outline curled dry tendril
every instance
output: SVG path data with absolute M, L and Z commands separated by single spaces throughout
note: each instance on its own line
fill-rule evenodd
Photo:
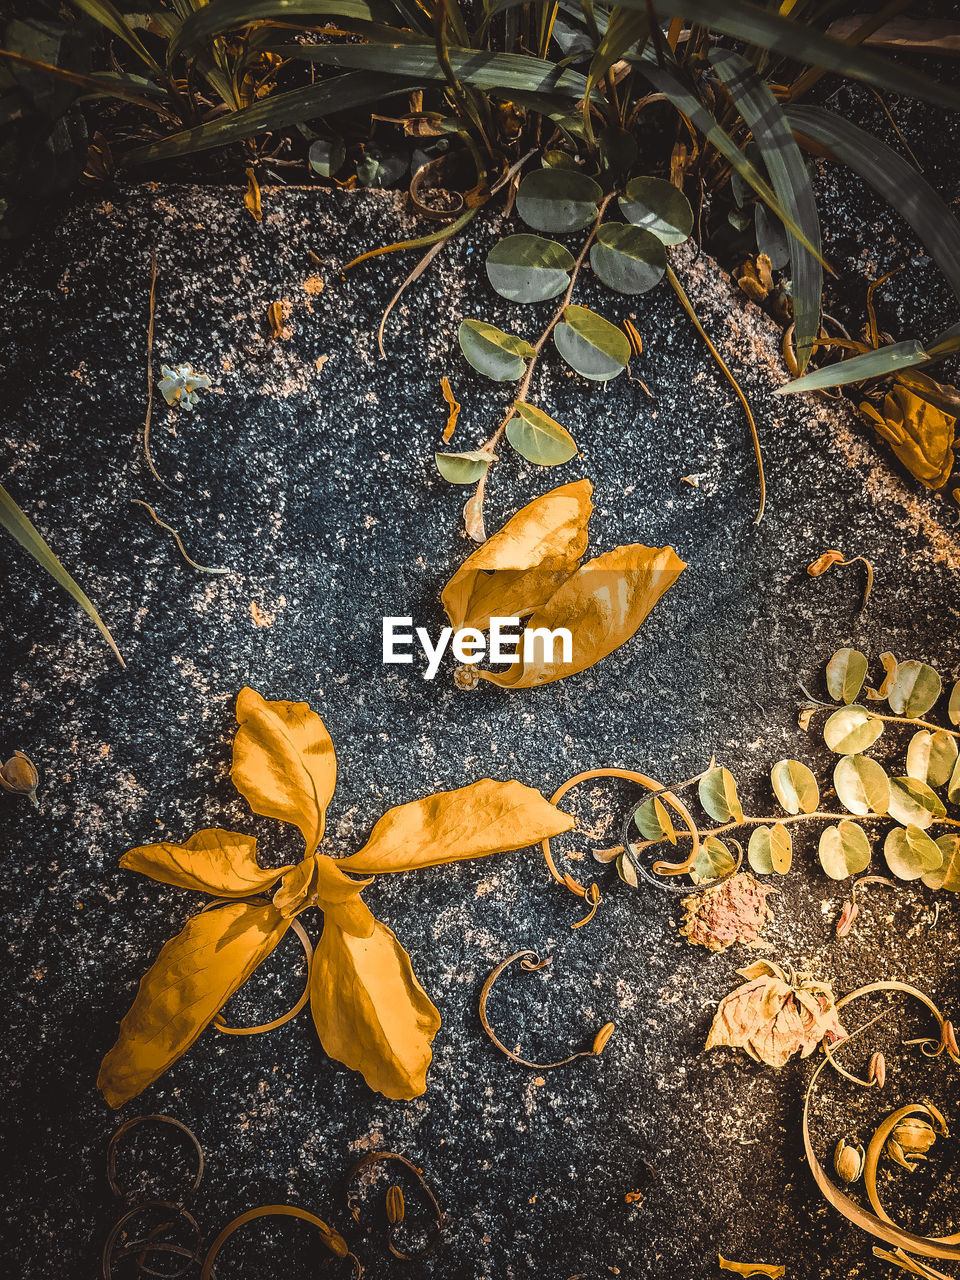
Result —
M 580 1058 L 599 1056 L 608 1042 L 615 1028 L 612 1022 L 605 1023 L 597 1033 L 590 1049 L 577 1051 L 562 1060 L 546 1063 L 536 1063 L 526 1059 L 509 1049 L 499 1038 L 491 1027 L 487 1012 L 487 1005 L 490 993 L 497 980 L 508 967 L 520 959 L 520 968 L 527 972 L 537 972 L 552 963 L 552 957 L 541 960 L 538 954 L 527 949 L 513 954 L 498 964 L 485 981 L 481 993 L 479 1005 L 479 1016 L 484 1031 L 500 1051 L 513 1061 L 528 1068 L 542 1071 L 564 1066 Z
M 358 1260 L 348 1247 L 346 1242 L 340 1234 L 311 1212 L 295 1206 L 275 1204 L 259 1206 L 238 1216 L 223 1228 L 210 1247 L 202 1265 L 200 1280 L 210 1280 L 213 1273 L 213 1264 L 219 1252 L 229 1237 L 249 1222 L 265 1217 L 292 1217 L 304 1220 L 316 1228 L 324 1246 L 335 1258 L 352 1263 L 354 1276 L 360 1278 L 363 1270 Z
M 397 1162 L 412 1176 L 431 1211 L 433 1221 L 425 1242 L 419 1249 L 412 1251 L 403 1251 L 396 1242 L 397 1229 L 405 1219 L 405 1209 L 403 1193 L 398 1186 L 392 1184 L 387 1190 L 385 1205 L 387 1224 L 387 1246 L 392 1256 L 402 1261 L 411 1261 L 423 1258 L 432 1252 L 441 1242 L 445 1219 L 436 1197 L 424 1177 L 422 1170 L 406 1157 L 395 1152 L 378 1150 L 369 1153 L 360 1159 L 347 1174 L 348 1187 L 358 1174 L 372 1165 L 389 1162 Z M 351 1202 L 348 1189 L 348 1204 L 354 1221 L 359 1225 L 361 1220 L 358 1206 Z

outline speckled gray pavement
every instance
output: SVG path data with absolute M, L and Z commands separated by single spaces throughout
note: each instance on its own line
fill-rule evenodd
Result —
M 922 491 L 844 408 L 775 398 L 778 334 L 705 257 L 677 253 L 677 271 L 756 407 L 770 484 L 766 519 L 753 526 L 758 486 L 740 408 L 666 287 L 625 304 L 585 275 L 578 296 L 615 320 L 632 313 L 645 343 L 637 380 L 587 386 L 547 353 L 532 390 L 577 439 L 581 456 L 551 473 L 504 453 L 490 480 L 489 528 L 551 485 L 588 475 L 595 485 L 591 551 L 633 541 L 673 545 L 690 566 L 631 643 L 589 672 L 534 692 L 456 691 L 448 663 L 436 681 L 380 662 L 381 615 L 409 614 L 431 629 L 443 623 L 438 592 L 468 549 L 459 518 L 463 495 L 437 478 L 432 459 L 446 417 L 439 382 L 447 374 L 464 407 L 453 445 L 476 448 L 498 422 L 507 393 L 475 376 L 458 354 L 456 324 L 468 313 L 534 337 L 551 305 L 514 310 L 491 293 L 482 266 L 495 222 L 454 243 L 393 312 L 381 361 L 374 336 L 383 306 L 412 258 L 385 258 L 341 276 L 340 266 L 363 249 L 419 230 L 392 196 L 265 190 L 263 223 L 255 225 L 235 190 L 140 186 L 67 211 L 46 235 L 11 251 L 0 327 L 4 480 L 100 606 L 129 665 L 121 671 L 85 618 L 5 542 L 0 750 L 26 750 L 43 771 L 40 810 L 2 798 L 5 933 L 3 1110 L 11 1275 L 89 1277 L 118 1208 L 104 1182 L 105 1147 L 117 1121 L 94 1089 L 98 1065 L 149 961 L 196 907 L 196 897 L 117 869 L 127 847 L 217 824 L 258 833 L 267 860 L 287 858 L 294 836 L 249 814 L 227 778 L 236 691 L 247 682 L 269 697 L 307 700 L 327 721 L 340 761 L 325 850 L 352 852 L 386 807 L 488 775 L 552 789 L 574 772 L 611 764 L 678 781 L 717 755 L 740 778 L 750 809 L 772 811 L 766 770 L 784 754 L 805 758 L 829 784 L 827 751 L 797 728 L 798 680 L 818 690 L 823 661 L 841 644 L 923 658 L 956 677 L 960 534 L 952 501 Z M 426 1095 L 410 1104 L 386 1101 L 321 1052 L 308 1014 L 262 1038 L 205 1035 L 168 1074 L 120 1114 L 165 1111 L 194 1127 L 208 1154 L 207 1178 L 188 1202 L 208 1240 L 236 1213 L 265 1201 L 304 1205 L 344 1231 L 374 1278 L 424 1274 L 446 1280 L 714 1277 L 717 1255 L 787 1263 L 789 1277 L 887 1276 L 864 1239 L 817 1200 L 800 1152 L 799 1119 L 807 1063 L 775 1073 L 729 1051 L 701 1052 L 714 1007 L 752 953 L 709 955 L 677 938 L 678 903 L 652 889 L 634 893 L 597 867 L 605 899 L 594 923 L 572 933 L 580 904 L 549 880 L 534 851 L 380 880 L 366 897 L 402 940 L 443 1017 Z M 770 955 L 811 962 L 843 991 L 871 978 L 910 977 L 956 1013 L 956 904 L 913 886 L 874 892 L 851 939 L 833 935 L 845 889 L 824 877 L 808 830 L 776 898 Z M 399 1264 L 350 1221 L 339 1180 L 355 1158 L 384 1145 L 422 1165 L 448 1216 L 443 1247 L 426 1263 Z M 583 1045 L 607 1018 L 618 1025 L 604 1056 L 539 1076 L 502 1058 L 480 1031 L 476 1004 L 484 977 L 508 953 L 528 946 L 555 957 L 548 974 L 507 977 L 490 1010 L 505 1039 L 540 1057 Z M 149 251 L 158 255 L 155 363 L 191 361 L 215 382 L 192 415 L 154 405 L 153 456 L 176 495 L 153 481 L 141 458 Z M 901 262 L 906 234 L 875 204 L 855 234 L 837 213 L 849 195 L 837 176 L 824 176 L 825 217 L 840 270 L 857 275 Z M 224 1276 L 306 1275 L 317 1250 L 306 1229 L 235 1238 L 217 1271 Z M 292 936 L 263 976 L 228 1007 L 234 1021 L 255 1020 L 293 1000 L 303 976 Z M 602 784 L 574 802 L 587 825 L 612 845 L 635 790 Z M 892 295 L 889 324 L 918 309 L 932 330 L 949 304 L 932 262 L 920 261 L 912 294 Z M 804 566 L 828 546 L 873 559 L 878 583 L 862 617 L 855 570 L 810 580 Z M 133 498 L 152 501 L 199 562 L 232 570 L 218 579 L 193 572 Z M 266 307 L 283 299 L 290 336 L 270 342 Z M 913 1095 L 897 1070 L 871 1117 Z M 179 1194 L 160 1157 L 153 1190 Z M 576 854 L 591 847 L 575 834 L 561 845 Z

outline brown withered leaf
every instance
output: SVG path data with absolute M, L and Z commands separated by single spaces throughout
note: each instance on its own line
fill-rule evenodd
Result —
M 884 400 L 880 412 L 869 401 L 863 401 L 859 407 L 860 413 L 891 446 L 896 456 L 918 480 L 931 490 L 941 488 L 949 477 L 953 467 L 956 418 L 917 395 L 904 385 L 896 385 Z
M 541 839 L 573 829 L 574 819 L 547 802 L 537 790 L 513 780 L 502 784 L 485 778 L 466 787 L 429 796 L 418 801 L 392 808 L 378 820 L 364 848 L 335 864 L 352 872 L 375 874 L 423 868 L 526 847 Z
M 302 862 L 268 871 L 258 866 L 255 838 L 227 831 L 204 830 L 183 844 L 166 841 L 125 853 L 121 865 L 166 882 L 228 898 L 261 893 L 280 881 L 272 901 L 232 901 L 194 917 L 179 936 L 166 944 L 144 980 L 101 1069 L 99 1084 L 111 1106 L 118 1106 L 138 1094 L 185 1052 L 233 993 L 272 952 L 296 916 L 311 906 L 324 912 L 324 930 L 311 973 L 311 998 L 318 1030 L 329 1053 L 363 1074 L 372 1087 L 394 1098 L 422 1094 L 439 1016 L 413 974 L 409 959 L 390 930 L 374 918 L 360 895 L 374 877 L 356 879 L 350 872 L 407 870 L 522 848 L 571 828 L 574 820 L 522 783 L 485 780 L 390 810 L 375 826 L 367 845 L 352 858 L 336 860 L 316 851 L 336 777 L 335 750 L 322 720 L 305 703 L 269 702 L 247 687 L 238 696 L 233 780 L 254 811 L 298 825 L 308 845 Z
M 165 842 L 134 848 L 120 858 L 120 867 L 139 872 L 160 882 L 226 898 L 242 898 L 263 892 L 292 869 L 292 864 L 275 869 L 264 869 L 257 863 L 257 839 L 243 834 L 217 829 L 204 829 L 192 836 L 186 843 Z
M 237 718 L 240 724 L 234 743 L 231 779 L 255 813 L 294 824 L 302 831 L 308 854 L 315 850 L 323 834 L 326 808 L 333 794 L 336 781 L 336 758 L 332 741 L 321 719 L 307 704 L 282 701 L 269 702 L 247 686 L 240 692 L 237 702 Z
M 773 289 L 772 264 L 768 255 L 760 253 L 754 258 L 747 259 L 738 270 L 733 273 L 740 289 L 753 301 L 762 302 Z
M 617 548 L 585 564 L 557 588 L 549 600 L 530 616 L 527 630 L 567 628 L 572 636 L 571 661 L 565 661 L 559 644 L 548 654 L 540 643 L 531 661 L 521 660 L 501 673 L 480 670 L 480 677 L 507 689 L 536 687 L 588 669 L 631 639 L 662 595 L 671 587 L 686 567 L 671 547 L 653 548 L 635 543 Z
M 116 1108 L 138 1095 L 185 1053 L 234 992 L 275 949 L 290 925 L 271 904 L 232 902 L 192 917 L 179 935 L 167 942 L 141 983 L 133 1005 L 121 1022 L 117 1041 L 103 1060 L 97 1083 L 109 1105 Z
M 722 1255 L 718 1255 L 718 1265 L 720 1269 L 732 1272 L 745 1277 L 767 1276 L 774 1280 L 780 1280 L 786 1274 L 784 1265 L 755 1262 L 742 1263 L 725 1259 Z
M 443 589 L 441 600 L 453 628 L 473 627 L 487 629 L 491 616 L 525 616 L 550 599 L 556 588 L 572 574 L 587 549 L 587 526 L 592 510 L 592 484 L 586 479 L 558 487 L 528 504 L 467 558 Z
M 830 983 L 817 980 L 807 971 L 789 974 L 778 965 L 764 960 L 737 971 L 748 980 L 724 998 L 719 1005 L 704 1048 L 728 1047 L 741 1048 L 754 1060 L 779 1069 L 797 1052 L 805 1059 L 826 1036 L 831 1042 L 846 1037 L 837 1017 L 834 994 Z
M 722 951 L 737 943 L 750 945 L 757 941 L 772 914 L 766 900 L 774 890 L 763 885 L 747 872 L 739 872 L 720 883 L 683 899 L 684 919 L 679 932 L 693 944 L 701 945 L 712 951 Z
M 415 976 L 408 956 L 388 927 L 377 920 L 369 938 L 352 937 L 327 916 L 315 954 L 311 975 L 311 1009 L 321 1044 L 330 1057 L 361 1073 L 369 1086 L 389 1098 L 407 1099 L 421 1095 L 426 1089 L 426 1073 L 432 1058 L 431 1044 L 441 1024 L 440 1015 Z

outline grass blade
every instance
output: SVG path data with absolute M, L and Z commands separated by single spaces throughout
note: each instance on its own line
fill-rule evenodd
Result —
M 923 176 L 898 152 L 843 118 L 820 107 L 792 106 L 785 109 L 785 116 L 794 132 L 825 148 L 860 175 L 908 222 L 929 254 L 937 263 L 956 295 L 960 299 L 960 227 L 946 203 Z
M 122 164 L 135 166 L 176 157 L 246 139 L 260 133 L 285 127 L 374 102 L 391 95 L 408 92 L 411 84 L 394 76 L 378 76 L 357 73 L 335 77 L 320 83 L 272 95 L 247 107 L 127 153 L 121 160 Z
M 640 60 L 630 59 L 657 90 L 662 93 L 683 116 L 722 154 L 804 247 L 821 261 L 819 247 L 815 248 L 789 211 L 783 207 L 775 192 L 745 156 L 708 110 L 670 67 L 657 65 L 655 55 L 647 51 Z
M 136 31 L 109 0 L 72 0 L 73 4 L 84 13 L 98 22 L 127 44 L 128 46 L 155 75 L 162 75 L 162 69 L 141 40 Z
M 267 20 L 288 21 L 301 19 L 306 27 L 319 25 L 313 19 L 323 16 L 373 22 L 388 22 L 397 18 L 397 10 L 392 4 L 363 0 L 215 0 L 196 9 L 186 20 L 170 42 L 168 50 L 168 64 L 181 52 L 201 47 L 213 37 L 238 27 Z
M 617 6 L 612 10 L 604 32 L 591 61 L 588 73 L 588 84 L 586 92 L 589 96 L 613 64 L 636 45 L 645 42 L 649 35 L 649 13 L 645 10 L 641 12 Z
M 774 394 L 784 396 L 839 386 L 895 372 L 928 362 L 931 356 L 918 341 L 912 339 L 890 345 L 826 366 L 778 388 Z
M 575 101 L 583 96 L 587 86 L 587 78 L 579 72 L 559 69 L 554 63 L 527 55 L 498 53 L 448 45 L 449 60 L 458 81 L 477 89 L 565 94 Z M 300 57 L 329 66 L 373 71 L 408 77 L 416 81 L 447 82 L 445 75 L 433 46 L 424 44 L 372 44 L 338 44 L 284 45 L 279 50 L 285 57 Z
M 821 244 L 816 201 L 805 163 L 781 108 L 770 90 L 742 56 L 729 50 L 714 48 L 708 56 L 759 147 L 777 197 L 819 252 Z M 808 252 L 788 229 L 798 361 L 801 372 L 807 364 L 819 331 L 823 272 L 818 257 Z
M 61 563 L 25 513 L 14 500 L 4 486 L 0 484 L 0 524 L 76 602 L 88 615 L 98 628 L 122 666 L 126 665 L 110 633 L 93 604 Z

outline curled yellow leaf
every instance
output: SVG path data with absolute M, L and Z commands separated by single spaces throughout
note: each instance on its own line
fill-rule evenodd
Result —
M 332 741 L 321 718 L 307 704 L 282 701 L 269 702 L 248 686 L 238 694 L 236 713 L 240 726 L 234 740 L 232 780 L 255 813 L 295 824 L 302 832 L 309 854 L 315 850 L 324 832 L 325 811 L 334 791 L 336 780 L 336 757 Z
M 204 829 L 193 836 L 185 843 L 163 842 L 131 849 L 120 858 L 120 866 L 148 876 L 160 882 L 228 898 L 240 898 L 263 892 L 290 870 L 290 865 L 274 869 L 262 869 L 257 860 L 257 841 L 253 836 L 217 829 Z
M 226 1002 L 278 945 L 290 925 L 271 904 L 231 903 L 192 917 L 178 936 L 167 942 L 140 984 L 134 1003 L 120 1024 L 117 1041 L 102 1062 L 97 1085 L 111 1107 L 117 1108 L 141 1093 L 187 1051 Z
M 548 802 L 540 792 L 517 781 L 500 782 L 485 779 L 452 791 L 437 793 L 414 802 L 392 808 L 377 822 L 366 845 L 358 852 L 339 861 L 336 865 L 350 871 L 372 874 L 421 868 L 523 848 L 571 829 L 575 820 Z
M 896 456 L 910 472 L 928 488 L 939 489 L 945 484 L 953 468 L 956 418 L 899 383 L 885 398 L 880 412 L 866 400 L 859 407 L 862 415 L 891 446 Z
M 592 510 L 592 484 L 585 479 L 556 488 L 523 507 L 503 527 L 468 557 L 443 589 L 441 600 L 453 628 L 475 627 L 485 630 L 492 616 L 509 617 L 524 616 L 548 600 L 559 585 L 573 572 L 587 548 L 587 527 Z
M 328 915 L 315 953 L 311 977 L 311 1009 L 321 1043 L 328 1056 L 361 1073 L 369 1087 L 392 1099 L 411 1099 L 426 1090 L 426 1073 L 432 1058 L 431 1044 L 441 1023 L 440 1015 L 413 973 L 409 957 L 388 927 L 376 920 L 370 937 L 359 938 L 346 932 Z
M 538 629 L 568 628 L 573 639 L 570 660 L 565 662 L 560 644 L 554 644 L 552 651 L 540 644 L 532 660 L 520 660 L 503 672 L 480 671 L 480 677 L 508 689 L 528 688 L 546 684 L 587 669 L 631 639 L 658 600 L 672 586 L 686 566 L 671 547 L 651 548 L 637 543 L 617 548 L 588 562 L 562 584 L 545 604 L 531 615 L 524 636 Z
M 374 917 L 359 895 L 372 881 L 372 877 L 362 880 L 355 880 L 344 874 L 337 861 L 319 854 L 307 858 L 298 866 L 288 871 L 273 898 L 273 904 L 285 917 L 291 918 L 308 906 L 319 906 L 327 915 L 332 915 L 345 931 L 359 937 L 368 937 L 373 930 Z

